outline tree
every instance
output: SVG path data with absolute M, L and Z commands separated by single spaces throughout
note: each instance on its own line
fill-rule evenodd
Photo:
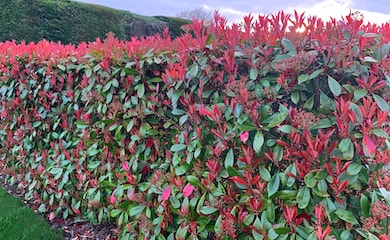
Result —
M 190 20 L 196 19 L 198 20 L 202 20 L 206 22 L 211 22 L 212 20 L 212 13 L 204 10 L 205 9 L 199 8 L 191 10 L 184 10 L 177 14 L 175 15 L 178 17 Z

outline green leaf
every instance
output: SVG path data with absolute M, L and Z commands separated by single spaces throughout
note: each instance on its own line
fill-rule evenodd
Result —
M 181 151 L 187 148 L 187 145 L 183 144 L 175 144 L 171 146 L 170 151 L 175 152 Z
M 175 108 L 176 109 L 172 110 L 172 114 L 175 115 L 182 115 L 186 113 L 185 111 L 181 109 Z
M 253 222 L 255 218 L 255 215 L 252 213 L 249 214 L 245 217 L 243 222 L 246 226 L 250 226 Z
M 298 191 L 297 196 L 298 208 L 303 209 L 305 209 L 309 204 L 311 198 L 310 193 L 310 189 L 306 186 L 304 186 Z
M 184 115 L 180 117 L 179 121 L 179 125 L 181 126 L 188 120 L 189 116 L 188 115 Z
M 390 138 L 390 136 L 382 129 L 372 129 L 371 132 L 372 133 L 377 136 L 382 138 L 386 138 L 386 139 Z
M 354 92 L 354 100 L 356 100 L 356 101 L 367 95 L 367 91 L 364 89 L 356 89 Z
M 315 71 L 311 73 L 309 78 L 310 80 L 315 78 L 320 75 L 320 74 L 324 72 L 324 69 L 319 69 L 315 70 Z
M 195 77 L 196 77 L 197 73 L 198 75 L 199 68 L 198 64 L 194 64 L 187 73 L 187 78 L 191 79 Z
M 305 73 L 306 74 L 302 74 L 298 76 L 298 84 L 304 83 L 305 82 L 309 80 L 309 75 Z
M 320 96 L 320 103 L 324 110 L 327 110 L 336 111 L 336 106 L 334 100 L 326 95 L 326 94 L 321 91 Z
M 87 166 L 87 167 L 89 170 L 93 170 L 97 168 L 101 163 L 100 161 L 96 161 L 94 162 L 89 162 Z
M 363 194 L 362 193 L 360 200 L 360 204 L 362 211 L 364 217 L 367 218 L 369 217 L 370 213 L 370 206 L 369 199 Z
M 258 76 L 258 70 L 254 68 L 251 68 L 250 73 L 250 79 L 252 80 L 256 80 Z
M 309 109 L 307 110 L 312 110 L 314 103 L 315 97 L 314 93 L 304 104 L 304 108 Z
M 145 206 L 136 206 L 132 208 L 131 209 L 129 213 L 130 216 L 137 216 L 141 214 L 145 208 Z
M 344 138 L 344 139 L 340 141 L 339 145 L 339 149 L 341 152 L 345 152 L 349 149 L 351 144 L 352 144 L 352 142 L 350 138 Z
M 347 175 L 352 176 L 358 175 L 361 169 L 362 169 L 362 165 L 358 163 L 353 163 L 349 165 L 347 169 Z
M 291 229 L 288 227 L 278 227 L 280 228 L 275 228 L 275 232 L 278 234 L 286 234 L 291 232 Z
M 347 160 L 352 160 L 354 155 L 354 144 L 350 143 L 352 144 L 348 144 L 346 151 L 342 152 L 344 153 L 342 154 L 344 159 Z
M 175 168 L 175 174 L 178 176 L 185 175 L 183 174 L 187 173 L 188 169 L 189 169 L 189 165 L 187 164 L 186 164 Z
M 350 230 L 345 230 L 341 233 L 340 238 L 340 240 L 346 240 L 351 239 L 351 237 Z
M 214 232 L 221 232 L 222 216 L 223 215 L 219 215 L 219 216 L 216 221 L 215 224 L 214 228 Z
M 368 56 L 366 56 L 365 58 L 364 56 L 364 60 L 363 58 L 364 62 L 366 62 L 374 63 L 379 62 L 377 60 L 372 57 Z
M 92 157 L 93 156 L 94 156 L 100 153 L 100 150 L 95 148 L 89 148 L 87 151 L 87 155 Z
M 42 124 L 42 122 L 38 121 L 37 121 L 33 123 L 33 127 L 36 128 Z M 77 127 L 77 122 L 76 125 Z M 77 128 L 79 128 L 78 126 Z
M 317 183 L 317 179 L 315 178 L 316 174 L 315 172 L 310 172 L 306 174 L 304 178 L 305 183 L 309 188 L 313 188 Z
M 278 114 L 274 117 L 272 119 L 267 126 L 267 128 L 272 128 L 278 125 L 283 122 L 286 118 L 288 114 L 284 113 L 280 113 Z
M 322 129 L 330 127 L 334 124 L 331 119 L 327 118 L 322 118 L 324 119 L 320 119 L 317 123 L 313 125 L 310 129 Z
M 233 149 L 230 149 L 227 154 L 225 158 L 224 164 L 226 168 L 228 167 L 232 167 L 234 163 L 234 158 Z
M 218 211 L 218 209 L 213 207 L 202 206 L 200 210 L 201 213 L 207 215 L 211 214 L 217 211 Z
M 341 93 L 341 85 L 332 77 L 328 75 L 328 85 L 330 89 L 334 96 L 339 96 Z
M 297 104 L 298 103 L 300 98 L 299 93 L 299 91 L 293 91 L 291 95 L 291 101 L 295 104 Z
M 270 222 L 275 222 L 275 208 L 273 204 L 271 203 L 266 209 L 266 219 Z
M 388 103 L 380 96 L 376 94 L 372 94 L 374 99 L 376 102 L 379 108 L 383 111 L 388 112 L 390 111 L 390 107 Z
M 76 121 L 76 127 L 79 129 L 84 129 L 88 127 L 88 124 L 86 122 L 82 121 Z
M 275 194 L 278 190 L 280 185 L 280 181 L 279 174 L 276 173 L 274 176 L 273 175 L 270 181 L 269 181 L 267 185 L 268 197 L 270 197 Z
M 296 200 L 297 191 L 295 190 L 280 190 L 277 195 L 278 198 L 282 200 Z
M 137 75 L 138 73 L 139 72 L 134 69 L 130 68 L 124 68 L 124 72 L 128 75 Z
M 180 202 L 176 197 L 171 195 L 169 198 L 169 200 L 173 208 L 177 209 L 180 208 Z
M 281 44 L 290 54 L 291 56 L 296 55 L 297 52 L 293 43 L 289 40 L 285 38 L 283 38 L 281 42 Z
M 255 136 L 254 139 L 253 144 L 253 148 L 256 153 L 260 153 L 262 147 L 264 143 L 264 137 L 262 132 L 260 131 L 258 131 Z
M 199 215 L 200 213 L 200 211 L 203 206 L 205 200 L 206 194 L 205 192 L 200 198 L 197 204 L 196 209 L 196 211 Z
M 142 98 L 144 96 L 145 90 L 144 84 L 140 84 L 136 86 L 137 90 L 137 94 L 139 98 Z
M 237 124 L 237 128 L 242 131 L 250 131 L 257 130 L 257 126 L 251 123 L 246 122 L 242 124 Z
M 207 38 L 205 42 L 205 45 L 210 45 L 215 38 L 214 34 L 212 33 L 210 33 Z
M 355 225 L 356 224 L 358 224 L 358 222 L 351 212 L 343 209 L 337 209 L 335 212 L 335 213 L 337 216 L 338 217 L 344 221 Z
M 240 176 L 240 173 L 234 168 L 229 166 L 227 167 L 227 171 L 229 175 L 230 176 Z
M 187 177 L 187 181 L 193 186 L 197 188 L 200 187 L 200 182 L 199 178 L 195 177 L 197 176 L 190 175 L 188 176 Z
M 114 218 L 117 217 L 121 212 L 122 214 L 122 210 L 120 209 L 115 209 L 110 212 L 110 216 Z
M 263 180 L 268 182 L 269 180 L 270 182 L 271 177 L 270 173 L 265 167 L 261 165 L 259 168 L 259 172 L 261 177 Z
M 291 129 L 294 128 L 290 125 L 284 125 L 280 127 L 277 129 L 281 132 L 286 133 L 288 134 L 291 133 Z
M 105 92 L 106 92 L 111 88 L 112 82 L 113 81 L 107 81 L 105 85 L 106 86 L 104 86 L 102 91 Z

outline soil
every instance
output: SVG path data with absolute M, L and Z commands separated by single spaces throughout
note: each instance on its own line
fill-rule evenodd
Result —
M 104 224 L 94 225 L 90 223 L 85 221 L 81 221 L 75 218 L 69 218 L 65 220 L 60 218 L 56 218 L 49 220 L 48 214 L 40 214 L 53 229 L 57 229 L 63 232 L 63 240 L 114 240 L 118 239 L 118 234 L 116 230 L 116 226 L 113 224 Z M 32 209 L 37 209 L 38 204 L 35 200 L 24 201 L 22 192 L 18 189 L 16 185 L 12 186 L 4 182 L 4 176 L 0 174 L 0 186 L 13 196 L 22 199 L 23 203 Z M 33 211 L 37 212 L 36 210 Z

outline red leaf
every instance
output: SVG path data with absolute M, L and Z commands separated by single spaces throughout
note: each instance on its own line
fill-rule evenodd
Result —
M 374 154 L 375 154 L 376 148 L 374 143 L 370 137 L 368 135 L 364 135 L 363 140 L 363 151 L 366 156 L 370 156 Z
M 202 116 L 208 116 L 210 117 L 212 115 L 210 111 L 206 109 L 206 108 L 202 103 L 199 108 L 199 114 Z
M 80 210 L 75 208 L 73 206 L 71 207 L 73 212 L 77 215 L 80 215 Z
M 165 201 L 169 199 L 171 192 L 171 186 L 169 185 L 163 190 L 162 195 L 162 200 Z
M 241 178 L 237 176 L 234 176 L 230 178 L 236 183 L 239 184 L 246 186 L 247 186 L 247 182 L 245 181 Z
M 194 189 L 194 187 L 189 183 L 184 187 L 183 192 L 183 196 L 186 197 L 190 196 L 192 193 Z
M 340 184 L 338 187 L 338 191 L 341 192 L 345 190 L 348 184 L 348 180 L 346 180 L 341 183 Z
M 326 229 L 324 230 L 322 234 L 322 238 L 325 239 L 325 237 L 329 234 L 331 230 L 330 225 L 327 225 Z

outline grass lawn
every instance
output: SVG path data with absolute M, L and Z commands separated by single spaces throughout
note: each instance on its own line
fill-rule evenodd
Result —
M 8 194 L 4 189 L 0 188 L 0 240 L 49 240 L 62 239 L 62 236 L 60 232 L 52 229 L 49 225 L 44 219 L 22 203 L 21 200 L 14 197 Z

